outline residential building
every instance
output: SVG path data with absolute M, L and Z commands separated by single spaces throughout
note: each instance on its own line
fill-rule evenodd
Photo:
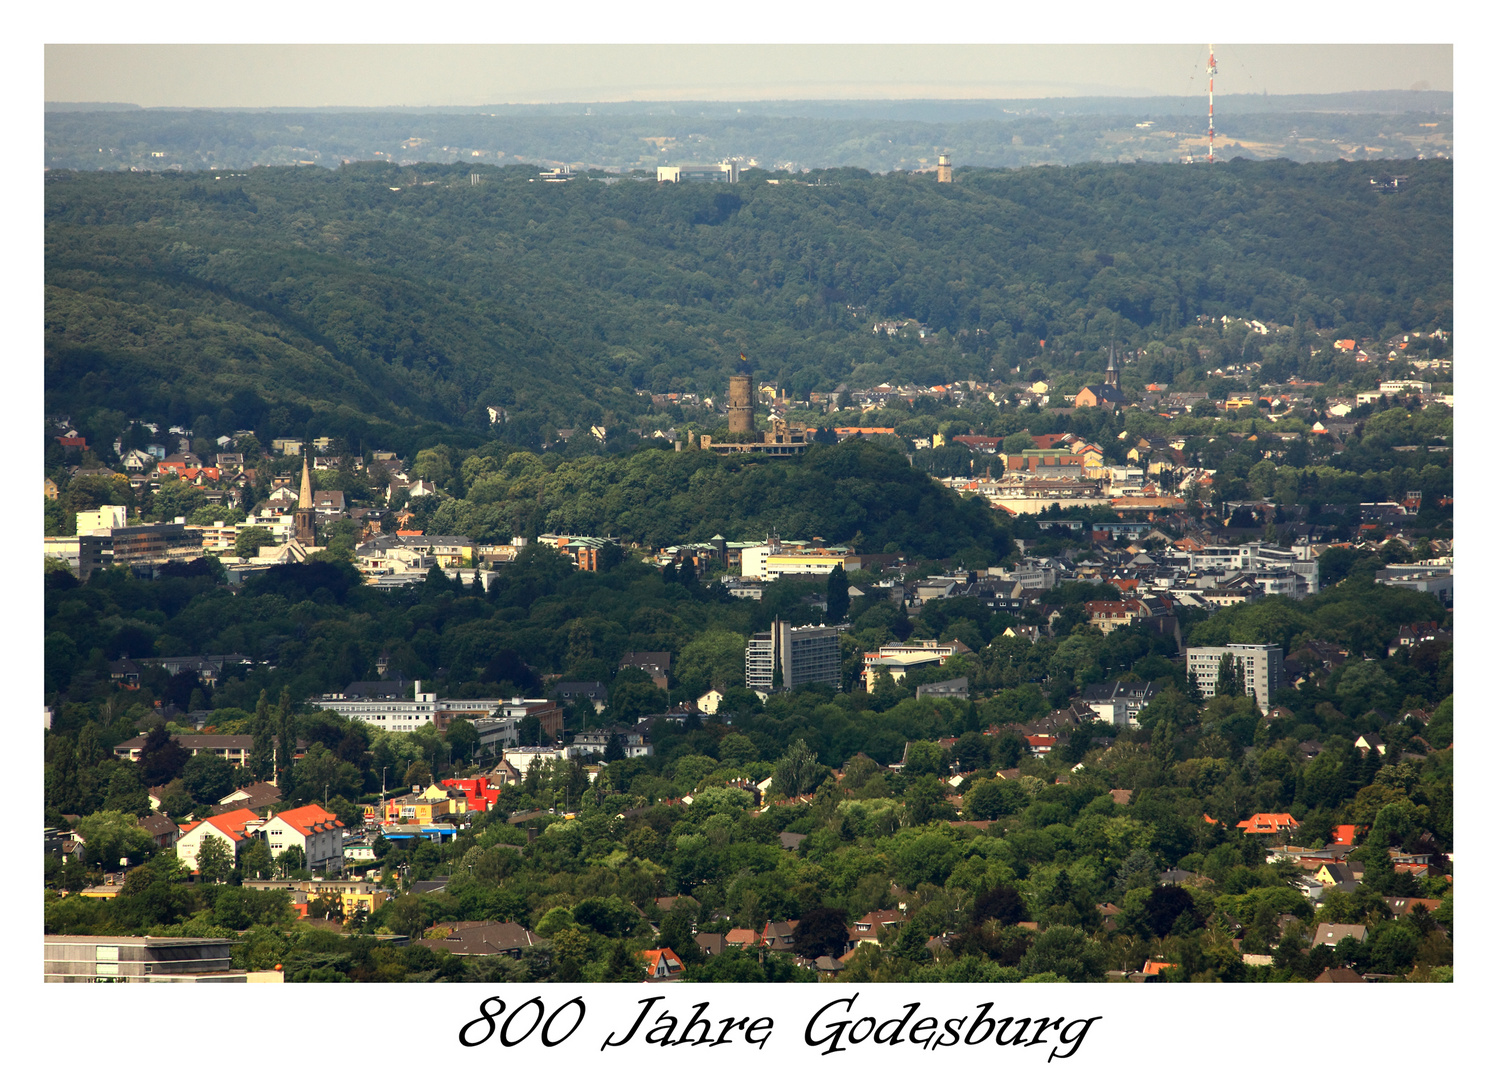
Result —
M 746 647 L 746 684 L 749 688 L 770 690 L 776 687 L 790 689 L 810 683 L 823 683 L 839 689 L 841 681 L 840 627 L 812 626 L 795 627 L 782 620 L 774 620 L 769 631 L 754 634 Z
M 282 891 L 290 894 L 289 899 L 293 904 L 302 904 L 316 898 L 335 904 L 344 919 L 349 922 L 359 912 L 370 915 L 392 896 L 375 881 L 330 879 L 320 880 L 304 880 L 277 879 L 268 881 L 248 880 L 241 883 L 243 888 L 265 891 Z
M 671 662 L 671 654 L 667 652 L 627 652 L 621 660 L 617 670 L 625 670 L 629 668 L 637 668 L 647 673 L 658 688 L 664 690 L 668 689 L 668 675 Z
M 450 923 L 438 923 L 436 928 L 449 931 L 446 937 L 424 936 L 416 943 L 433 950 L 445 950 L 456 956 L 490 956 L 503 955 L 520 960 L 524 949 L 547 944 L 548 939 L 540 937 L 515 922 L 477 921 L 461 921 Z
M 291 847 L 304 850 L 304 866 L 316 875 L 339 874 L 343 868 L 343 824 L 316 804 L 309 805 L 273 815 L 257 831 L 265 834 L 273 860 Z
M 1138 713 L 1157 694 L 1158 687 L 1150 681 L 1136 682 L 1115 681 L 1111 683 L 1094 684 L 1086 688 L 1082 695 L 1084 701 L 1100 720 L 1119 726 L 1138 727 Z
M 647 976 L 649 980 L 657 981 L 674 979 L 683 972 L 683 963 L 671 948 L 666 947 L 662 949 L 647 950 L 642 954 L 646 962 Z
M 233 791 L 219 801 L 219 805 L 231 809 L 244 809 L 255 811 L 282 801 L 282 792 L 276 785 L 266 782 L 257 781 Z
M 252 749 L 253 737 L 249 735 L 190 734 L 171 734 L 170 738 L 195 756 L 201 753 L 208 753 L 223 758 L 236 767 L 245 766 L 249 761 Z M 114 755 L 125 760 L 138 761 L 145 744 L 147 734 L 141 734 L 114 747 Z M 299 739 L 295 756 L 306 748 L 306 743 Z
M 198 854 L 204 840 L 212 836 L 226 844 L 232 857 L 238 857 L 239 853 L 251 843 L 256 842 L 252 839 L 253 825 L 258 826 L 261 822 L 254 812 L 246 809 L 237 809 L 185 825 L 176 845 L 176 855 L 193 873 L 198 871 Z
M 1243 692 L 1255 700 L 1260 711 L 1266 714 L 1273 705 L 1272 696 L 1285 685 L 1283 648 L 1279 645 L 1265 644 L 1230 644 L 1222 646 L 1191 647 L 1186 650 L 1187 676 L 1194 682 L 1202 697 L 1214 697 L 1223 656 L 1231 656 L 1234 666 L 1240 664 L 1243 681 Z
M 965 699 L 969 697 L 969 679 L 963 676 L 956 679 L 920 686 L 916 692 L 916 697 L 943 697 Z

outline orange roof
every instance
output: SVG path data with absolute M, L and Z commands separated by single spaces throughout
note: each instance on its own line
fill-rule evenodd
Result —
M 1145 962 L 1142 972 L 1148 975 L 1157 975 L 1167 969 L 1178 965 L 1169 962 L 1149 960 Z
M 295 829 L 305 837 L 337 827 L 342 828 L 342 823 L 331 814 L 315 804 L 309 805 L 280 813 L 274 816 L 273 820 L 279 820 Z
M 1298 828 L 1300 823 L 1287 813 L 1279 814 L 1260 813 L 1254 815 L 1249 819 L 1239 822 L 1237 827 L 1248 833 L 1272 833 L 1284 829 L 1291 829 Z
M 655 975 L 661 962 L 667 969 L 669 974 L 683 969 L 683 963 L 673 950 L 666 947 L 662 949 L 646 950 L 643 954 L 647 962 L 647 970 L 649 975 Z
M 1332 828 L 1332 838 L 1334 843 L 1356 846 L 1356 825 L 1338 825 Z
M 238 842 L 247 838 L 242 828 L 247 821 L 257 819 L 258 815 L 250 810 L 241 808 L 200 820 L 185 827 L 182 835 L 187 835 L 200 825 L 209 824 Z

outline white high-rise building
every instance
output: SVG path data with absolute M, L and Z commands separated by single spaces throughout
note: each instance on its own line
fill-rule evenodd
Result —
M 1230 655 L 1234 664 L 1240 663 L 1243 671 L 1243 692 L 1255 700 L 1261 712 L 1266 714 L 1272 706 L 1272 697 L 1284 684 L 1284 654 L 1281 646 L 1269 644 L 1228 644 L 1223 646 L 1193 647 L 1187 649 L 1187 675 L 1205 699 L 1214 696 L 1223 655 Z

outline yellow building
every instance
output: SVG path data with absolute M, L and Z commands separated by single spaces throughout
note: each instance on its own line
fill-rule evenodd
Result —
M 861 563 L 859 554 L 839 553 L 823 551 L 790 551 L 766 556 L 765 576 L 769 579 L 788 574 L 804 574 L 828 576 L 838 564 L 849 572 L 859 570 Z

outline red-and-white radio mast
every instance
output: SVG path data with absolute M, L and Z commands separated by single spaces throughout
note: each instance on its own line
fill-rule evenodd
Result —
M 1217 70 L 1213 44 L 1208 46 L 1209 55 L 1207 64 L 1208 86 L 1208 151 L 1207 162 L 1214 162 L 1214 139 L 1215 135 L 1214 124 L 1214 77 Z

